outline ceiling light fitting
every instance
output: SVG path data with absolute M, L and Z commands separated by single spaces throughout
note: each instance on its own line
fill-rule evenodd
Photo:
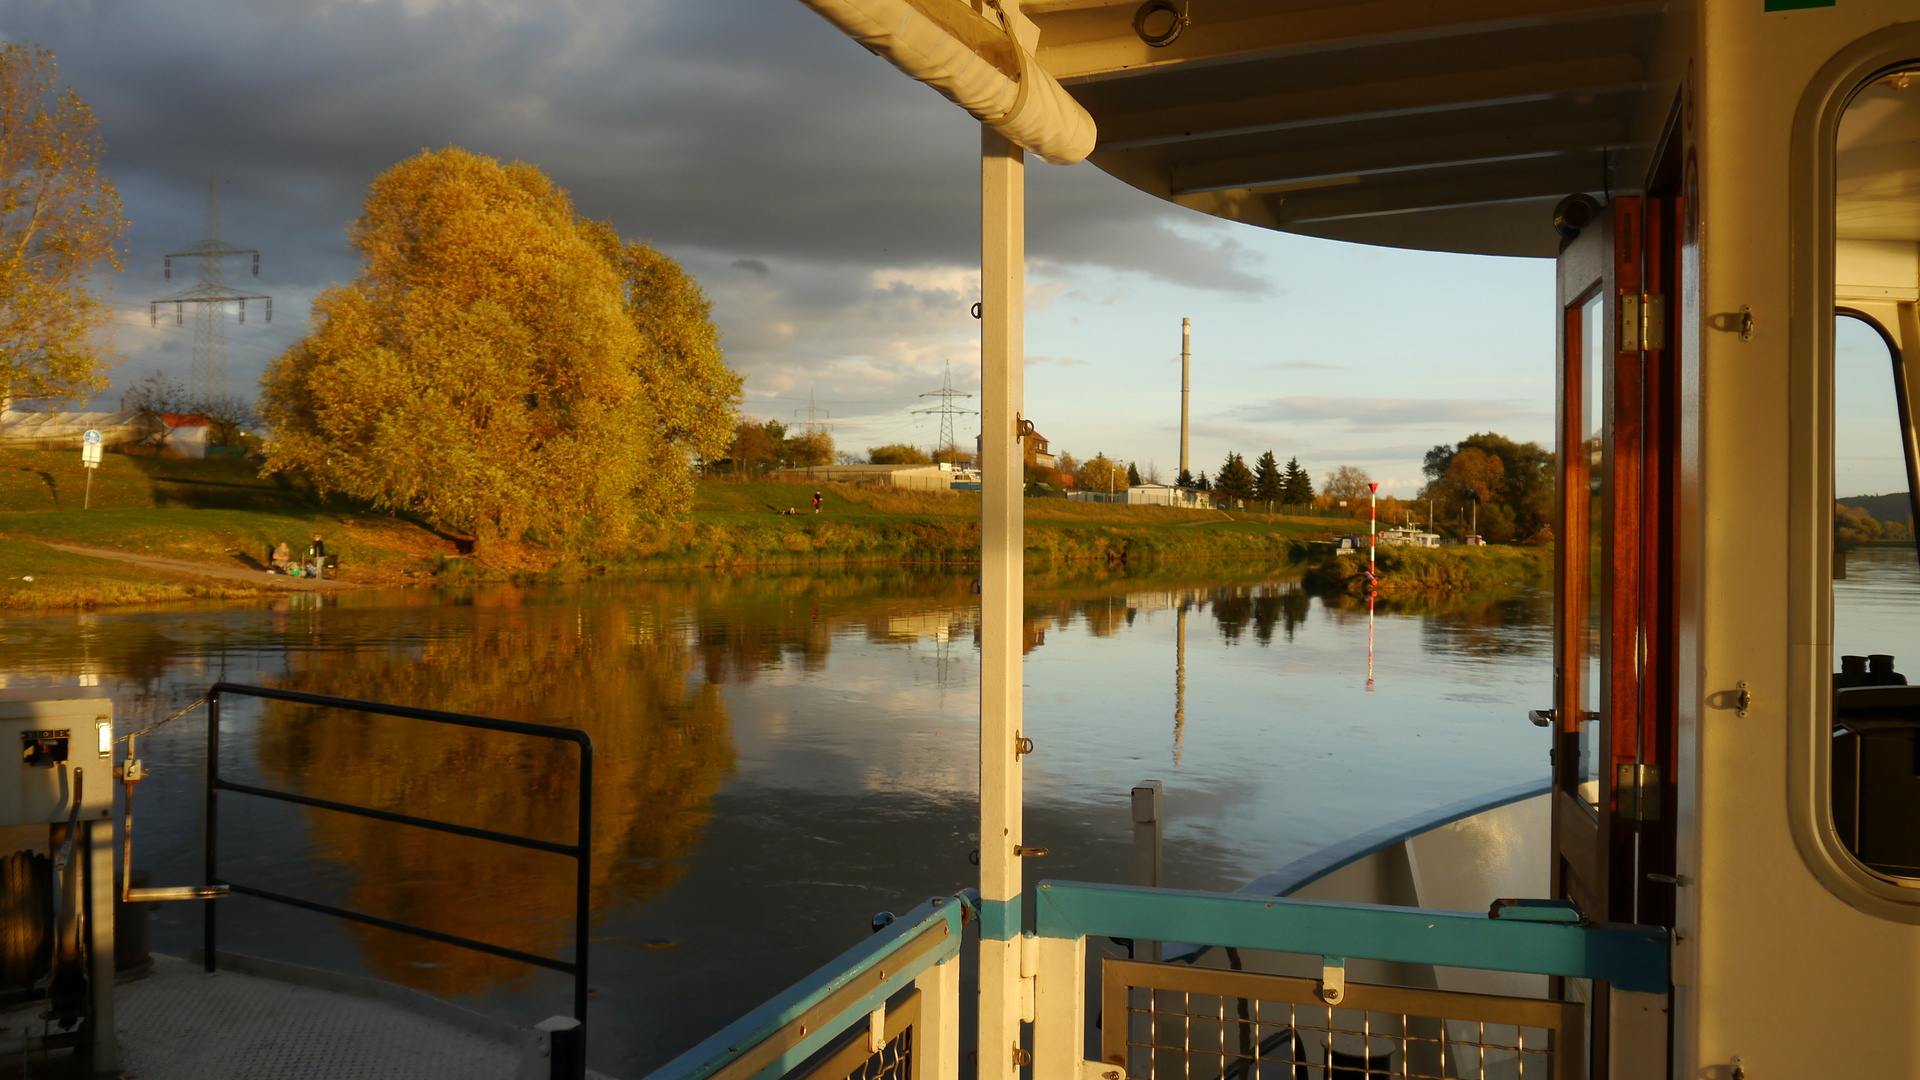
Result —
M 1133 28 L 1137 36 L 1150 47 L 1163 48 L 1173 44 L 1190 23 L 1190 2 L 1183 8 L 1176 7 L 1172 0 L 1147 0 L 1138 9 L 1132 21 Z

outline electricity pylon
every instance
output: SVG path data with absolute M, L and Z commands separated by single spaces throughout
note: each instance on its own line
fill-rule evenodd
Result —
M 150 320 L 157 326 L 159 304 L 170 303 L 176 306 L 176 325 L 183 324 L 185 304 L 196 304 L 195 338 L 189 390 L 198 401 L 224 397 L 228 392 L 225 305 L 237 302 L 239 322 L 245 323 L 247 300 L 264 300 L 266 322 L 272 322 L 272 298 L 267 295 L 242 292 L 228 288 L 225 278 L 225 258 L 237 255 L 252 255 L 252 276 L 259 275 L 260 251 L 226 246 L 220 237 L 216 179 L 210 178 L 204 238 L 190 248 L 165 255 L 165 278 L 171 280 L 171 263 L 174 258 L 199 259 L 199 282 L 195 286 L 150 302 Z
M 940 438 L 938 449 L 948 451 L 950 457 L 956 446 L 953 428 L 953 417 L 957 415 L 977 415 L 977 411 L 954 405 L 953 398 L 972 398 L 972 394 L 955 390 L 951 384 L 951 362 L 947 361 L 945 378 L 941 389 L 920 394 L 921 398 L 936 397 L 941 400 L 941 405 L 912 411 L 914 415 L 931 414 L 940 416 Z
M 807 415 L 805 421 L 806 430 L 810 434 L 823 428 L 829 428 L 833 426 L 832 420 L 822 417 L 830 417 L 830 412 L 817 406 L 814 401 L 814 391 L 809 390 L 809 404 L 804 410 Z M 796 409 L 793 414 L 798 418 L 803 410 Z

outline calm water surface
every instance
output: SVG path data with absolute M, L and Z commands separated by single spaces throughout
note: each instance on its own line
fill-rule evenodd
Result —
M 290 597 L 273 605 L 0 618 L 7 684 L 93 683 L 114 698 L 120 732 L 173 712 L 221 679 L 586 728 L 596 741 L 593 1062 L 612 1074 L 636 1078 L 863 937 L 869 915 L 972 884 L 977 778 L 977 609 L 969 575 L 893 568 L 861 573 Z M 1545 774 L 1547 742 L 1524 713 L 1548 704 L 1550 612 L 1545 593 L 1526 589 L 1434 607 L 1382 609 L 1374 622 L 1371 691 L 1365 606 L 1305 593 L 1294 579 L 1214 568 L 1207 575 L 1030 577 L 1024 730 L 1039 744 L 1027 767 L 1027 841 L 1053 851 L 1029 875 L 1122 882 L 1129 864 L 1128 789 L 1146 777 L 1166 782 L 1168 885 L 1229 890 L 1306 852 L 1408 814 Z M 229 794 L 222 797 L 221 870 L 226 878 L 530 950 L 561 954 L 569 942 L 573 889 L 567 860 Z M 571 751 L 513 737 L 233 701 L 222 711 L 222 771 L 232 779 L 564 841 L 572 837 Z M 526 1024 L 567 1007 L 566 981 L 518 965 L 241 898 L 223 903 L 221 948 L 393 979 Z M 135 861 L 161 885 L 200 880 L 203 711 L 141 740 L 153 777 L 139 787 Z M 198 943 L 198 907 L 172 904 L 156 914 L 156 947 L 181 955 Z M 1855 557 L 1849 589 L 1884 571 L 1919 589 L 1911 553 L 1870 565 Z

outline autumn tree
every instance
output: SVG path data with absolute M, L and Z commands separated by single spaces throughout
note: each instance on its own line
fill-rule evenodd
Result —
M 777 464 L 778 454 L 766 426 L 743 419 L 736 426 L 734 434 L 727 451 L 727 459 L 736 475 L 757 475 L 771 469 Z
M 1357 515 L 1360 508 L 1366 505 L 1371 495 L 1371 477 L 1365 470 L 1351 466 L 1343 465 L 1323 479 L 1319 501 L 1330 508 L 1345 502 L 1350 512 Z
M 363 261 L 356 280 L 316 298 L 311 332 L 270 365 L 262 405 L 271 431 L 269 471 L 302 471 L 322 488 L 420 515 L 440 527 L 472 535 L 483 552 L 497 541 L 525 538 L 560 549 L 617 549 L 647 517 L 686 508 L 694 453 L 719 453 L 726 447 L 739 382 L 720 365 L 711 327 L 699 328 L 707 309 L 690 280 L 575 214 L 569 199 L 536 168 L 452 149 L 422 153 L 376 177 L 349 240 Z
M 115 360 L 109 346 L 94 340 L 94 331 L 108 323 L 112 311 L 106 300 L 88 288 L 87 275 L 99 262 L 120 269 L 116 245 L 126 225 L 115 185 L 97 171 L 103 149 L 91 110 L 72 89 L 58 90 L 54 54 L 27 42 L 0 43 L 0 408 L 17 399 L 85 398 L 106 387 L 103 370 Z
M 1476 509 L 1481 533 L 1490 539 L 1550 541 L 1554 493 L 1553 453 L 1532 442 L 1518 442 L 1489 431 L 1470 436 L 1456 445 L 1439 444 L 1426 453 L 1423 469 L 1430 481 L 1423 495 L 1459 510 L 1471 503 Z M 1499 461 L 1498 476 L 1488 484 L 1483 496 L 1470 478 L 1491 471 L 1487 458 Z M 1449 480 L 1456 460 L 1469 456 L 1470 464 Z
M 1079 466 L 1076 476 L 1077 485 L 1083 490 L 1103 492 L 1124 491 L 1128 485 L 1126 473 L 1116 461 L 1107 457 L 1103 452 Z
M 934 461 L 927 453 L 911 445 L 896 443 L 868 449 L 868 459 L 870 463 L 878 465 L 921 465 L 930 464 Z
M 823 429 L 813 429 L 786 438 L 784 445 L 784 463 L 790 466 L 803 467 L 827 465 L 833 462 L 835 454 L 834 444 L 831 435 Z
M 1270 449 L 1261 455 L 1254 468 L 1254 496 L 1267 503 L 1284 502 L 1284 479 L 1274 454 Z
M 640 346 L 630 361 L 650 409 L 655 438 L 651 442 L 652 458 L 645 462 L 653 481 L 641 490 L 642 509 L 661 516 L 680 513 L 690 505 L 693 477 L 688 461 L 723 456 L 733 437 L 732 426 L 743 378 L 725 365 L 711 313 L 712 306 L 697 281 L 674 260 L 643 242 L 623 240 L 609 223 L 581 221 L 581 232 L 619 274 L 627 314 L 639 334 Z M 833 457 L 829 440 L 826 462 Z

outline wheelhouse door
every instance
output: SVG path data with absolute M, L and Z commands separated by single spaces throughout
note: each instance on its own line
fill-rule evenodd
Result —
M 1553 726 L 1553 888 L 1596 920 L 1671 924 L 1673 909 L 1673 743 L 1675 643 L 1672 631 L 1678 419 L 1677 379 L 1667 315 L 1668 298 L 1676 294 L 1678 200 L 1657 193 L 1648 197 L 1619 197 L 1561 252 L 1558 277 L 1562 331 L 1559 388 L 1555 680 Z
M 1609 866 L 1606 858 L 1605 781 L 1599 753 L 1609 734 L 1606 636 L 1610 626 L 1608 561 L 1615 548 L 1608 537 L 1612 437 L 1609 390 L 1613 271 L 1614 230 L 1603 214 L 1564 247 L 1557 264 L 1561 333 L 1556 461 L 1559 473 L 1556 531 L 1555 682 L 1552 761 L 1553 885 L 1555 896 L 1572 900 L 1585 912 L 1604 918 Z

